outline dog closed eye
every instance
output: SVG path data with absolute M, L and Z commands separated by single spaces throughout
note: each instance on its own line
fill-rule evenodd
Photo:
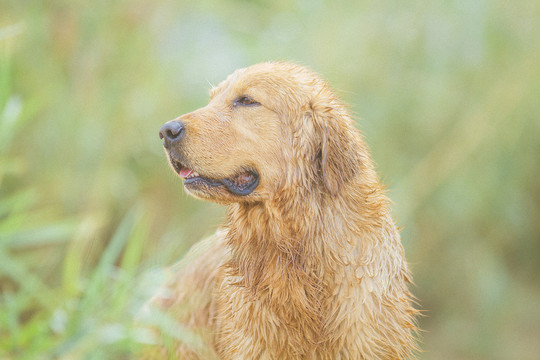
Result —
M 241 96 L 234 100 L 233 105 L 234 106 L 256 106 L 261 104 L 259 103 L 247 96 Z

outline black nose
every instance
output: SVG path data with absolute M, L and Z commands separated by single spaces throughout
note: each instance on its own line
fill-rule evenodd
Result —
M 172 143 L 182 138 L 185 132 L 185 127 L 181 122 L 175 121 L 169 121 L 163 125 L 160 129 L 159 134 L 160 138 L 165 140 L 164 145 L 167 146 Z

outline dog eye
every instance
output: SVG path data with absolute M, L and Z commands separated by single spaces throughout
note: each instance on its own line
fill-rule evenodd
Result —
M 259 105 L 261 104 L 253 100 L 246 96 L 240 96 L 234 101 L 233 105 L 236 106 L 250 106 Z

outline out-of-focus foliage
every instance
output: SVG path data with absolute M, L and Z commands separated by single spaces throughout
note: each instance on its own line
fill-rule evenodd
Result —
M 420 307 L 425 310 L 422 359 L 537 359 L 540 349 L 540 131 L 540 3 L 536 1 L 337 1 L 229 1 L 71 0 L 32 1 L 8 0 L 0 1 L 0 359 L 83 359 L 128 358 L 136 340 L 145 340 L 130 327 L 134 314 L 157 282 L 151 269 L 176 261 L 195 240 L 213 231 L 224 215 L 222 207 L 188 198 L 166 163 L 157 133 L 161 123 L 206 104 L 207 90 L 237 68 L 265 60 L 295 60 L 322 74 L 355 112 L 395 204 L 394 213 L 403 227 L 403 240 L 414 274 Z

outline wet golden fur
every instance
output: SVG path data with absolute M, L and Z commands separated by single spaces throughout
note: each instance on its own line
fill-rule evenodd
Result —
M 171 274 L 171 278 L 161 293 L 155 296 L 146 310 L 147 314 L 155 314 L 156 309 L 178 321 L 177 327 L 163 327 L 157 331 L 157 344 L 147 349 L 143 358 L 225 359 L 402 359 L 410 356 L 415 347 L 415 314 L 407 286 L 410 278 L 399 234 L 389 212 L 389 202 L 380 183 L 362 137 L 354 127 L 348 111 L 324 82 L 317 75 L 298 65 L 280 62 L 260 64 L 238 70 L 211 91 L 210 101 L 207 106 L 178 118 L 186 125 L 186 134 L 181 151 L 193 170 L 213 178 L 223 178 L 248 167 L 257 170 L 261 180 L 254 192 L 246 196 L 233 195 L 223 188 L 186 190 L 196 197 L 228 205 L 226 224 L 215 235 L 196 246 Z M 185 326 L 206 342 L 207 346 L 196 339 L 180 342 L 174 335 Z M 235 99 L 244 94 L 259 102 L 260 106 L 233 106 Z

